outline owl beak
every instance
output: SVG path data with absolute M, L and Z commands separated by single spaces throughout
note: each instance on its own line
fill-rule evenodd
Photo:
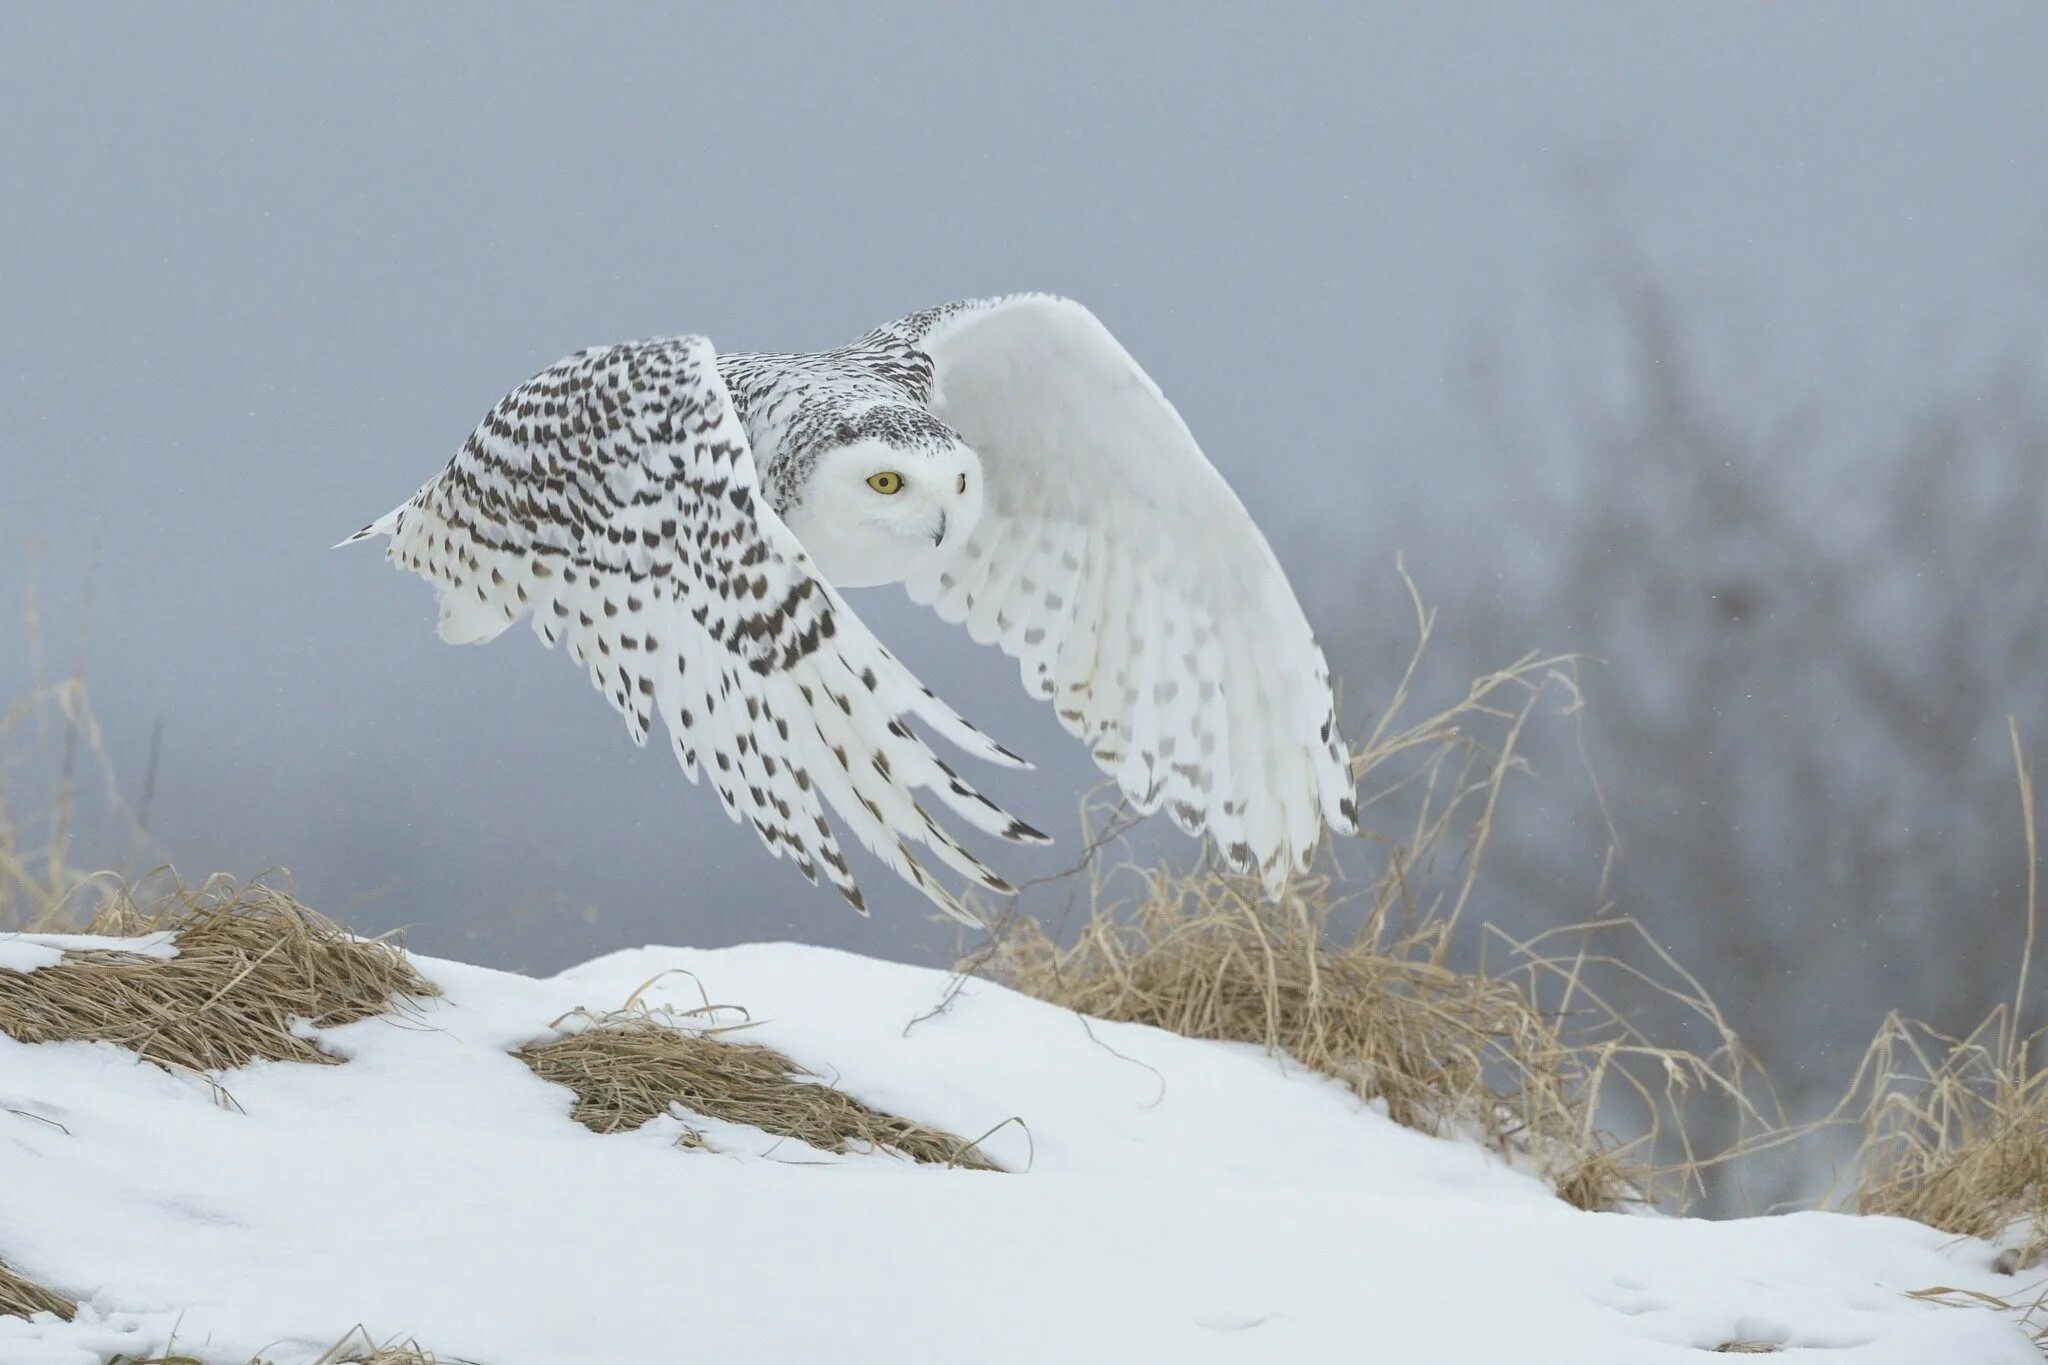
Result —
M 947 513 L 942 509 L 940 513 L 938 525 L 932 537 L 933 544 L 936 548 L 942 545 L 945 537 L 947 526 Z

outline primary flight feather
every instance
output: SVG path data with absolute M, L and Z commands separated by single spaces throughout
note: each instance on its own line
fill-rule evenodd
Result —
M 1035 293 L 928 308 L 829 352 L 719 355 L 704 337 L 664 338 L 586 350 L 559 361 L 501 399 L 443 470 L 403 504 L 342 543 L 388 534 L 387 558 L 436 585 L 443 640 L 481 644 L 526 615 L 545 645 L 566 645 L 643 745 L 658 715 L 690 780 L 706 773 L 730 817 L 750 821 L 770 851 L 864 904 L 827 816 L 946 911 L 966 915 L 917 850 L 981 887 L 1010 888 L 935 818 L 932 806 L 983 832 L 1030 843 L 1047 837 L 999 809 L 928 748 L 912 722 L 985 760 L 1027 767 L 932 694 L 874 638 L 836 589 L 890 583 L 1018 660 L 1025 689 L 1046 700 L 1141 811 L 1164 808 L 1185 831 L 1210 837 L 1233 870 L 1258 876 L 1270 895 L 1307 862 L 1324 826 L 1352 833 L 1357 813 L 1325 661 L 1268 544 L 1157 387 L 1091 312 L 1069 300 Z

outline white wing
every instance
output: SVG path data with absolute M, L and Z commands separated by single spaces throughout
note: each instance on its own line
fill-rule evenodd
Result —
M 694 783 L 701 765 L 732 819 L 748 818 L 768 848 L 815 882 L 818 869 L 858 908 L 864 905 L 821 808 L 826 805 L 867 847 L 946 911 L 967 916 L 911 853 L 916 843 L 981 886 L 1010 889 L 923 810 L 913 792 L 922 787 L 973 826 L 1014 839 L 1043 840 L 965 784 L 902 721 L 914 715 L 960 746 L 994 761 L 1021 764 L 926 691 L 842 602 L 758 491 L 751 449 L 706 339 L 686 336 L 597 349 L 567 357 L 501 400 L 444 470 L 406 503 L 344 543 L 388 533 L 387 558 L 436 584 L 444 640 L 481 644 L 530 611 L 534 630 L 549 648 L 562 639 L 644 746 L 653 715 L 665 722 L 677 759 Z
M 1019 659 L 1025 689 L 1053 702 L 1061 719 L 1143 811 L 1164 805 L 1184 830 L 1209 833 L 1233 868 L 1259 874 L 1269 893 L 1306 864 L 1324 824 L 1352 833 L 1357 818 L 1347 750 L 1337 730 L 1326 662 L 1267 542 L 1160 390 L 1102 324 L 1080 304 L 1047 295 L 1020 295 L 929 310 L 883 330 L 930 359 L 930 408 L 981 454 L 986 484 L 984 520 L 944 569 L 906 584 L 913 598 Z

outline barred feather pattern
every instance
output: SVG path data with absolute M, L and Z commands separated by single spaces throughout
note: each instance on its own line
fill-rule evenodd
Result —
M 545 646 L 563 644 L 643 746 L 658 716 L 690 781 L 705 773 L 729 817 L 750 822 L 765 846 L 815 883 L 820 873 L 858 909 L 866 906 L 825 814 L 949 914 L 973 919 L 920 860 L 918 849 L 973 883 L 1000 892 L 1011 888 L 932 816 L 918 794 L 977 829 L 1026 843 L 1046 838 L 982 796 L 929 748 L 910 721 L 991 762 L 1023 766 L 918 683 L 845 605 L 762 495 L 749 438 L 710 343 L 701 337 L 675 337 L 579 351 L 543 371 L 498 402 L 445 468 L 404 504 L 343 543 L 388 534 L 387 558 L 436 586 L 441 637 L 457 644 L 489 641 L 525 615 Z

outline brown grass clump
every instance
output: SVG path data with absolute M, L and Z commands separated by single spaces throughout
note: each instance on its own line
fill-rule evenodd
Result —
M 2024 1032 L 2038 916 L 2038 850 L 2034 792 L 2016 725 L 2010 735 L 2019 788 L 2028 870 L 2025 936 L 2012 1000 L 1999 1004 L 1970 1034 L 1954 1038 L 1894 1014 L 1886 1018 L 1848 1094 L 1864 1097 L 1862 1141 L 1853 1203 L 1859 1212 L 1900 1215 L 1955 1233 L 2004 1242 L 2003 1265 L 2012 1271 L 2039 1263 L 2048 1252 L 2048 1055 L 2048 1035 Z
M 315 1361 L 312 1365 L 454 1365 L 452 1359 L 435 1355 L 411 1341 L 378 1344 L 363 1338 L 359 1344 L 353 1338 L 344 1341 Z
M 921 1162 L 997 1171 L 968 1140 L 874 1109 L 816 1078 L 783 1054 L 762 1045 L 730 1042 L 716 1036 L 720 1029 L 693 1026 L 674 1015 L 629 1003 L 627 1009 L 600 1016 L 578 1011 L 583 1026 L 553 1041 L 531 1045 L 517 1053 L 542 1079 L 566 1086 L 577 1095 L 572 1117 L 598 1134 L 635 1130 L 676 1105 L 693 1114 L 750 1126 L 833 1152 L 884 1148 Z M 693 1129 L 685 1134 L 684 1146 L 704 1145 Z
M 168 1068 L 207 1071 L 227 1070 L 258 1059 L 330 1063 L 340 1060 L 292 1030 L 295 1020 L 326 1027 L 386 1013 L 400 1000 L 437 994 L 392 942 L 358 939 L 294 899 L 288 891 L 261 881 L 242 884 L 217 876 L 195 889 L 174 881 L 144 912 L 123 888 L 92 918 L 88 932 L 124 936 L 174 931 L 178 955 L 168 961 L 116 950 L 70 953 L 62 963 L 25 974 L 0 970 L 0 1031 L 22 1042 L 108 1041 Z
M 1562 1199 L 1579 1208 L 1602 1209 L 1648 1198 L 1696 1163 L 1659 1168 L 1651 1152 L 1662 1126 L 1675 1120 L 1683 1091 L 1695 1085 L 1737 1090 L 1725 1057 L 1708 1059 L 1646 1043 L 1620 1017 L 1588 999 L 1572 1017 L 1538 1003 L 1539 978 L 1572 968 L 1546 959 L 1500 975 L 1449 966 L 1449 924 L 1441 919 L 1404 930 L 1376 912 L 1349 938 L 1331 929 L 1336 903 L 1327 879 L 1295 886 L 1280 904 L 1268 904 L 1237 878 L 1206 870 L 1192 875 L 1148 874 L 1147 893 L 1136 904 L 1095 908 L 1070 946 L 1062 948 L 1033 920 L 1019 919 L 971 965 L 1001 983 L 1094 1017 L 1150 1024 L 1192 1037 L 1255 1042 L 1344 1082 L 1399 1123 L 1438 1135 L 1463 1134 L 1535 1163 Z M 1612 1082 L 1641 1101 L 1647 1119 L 1638 1136 L 1623 1140 L 1598 1125 L 1595 1104 Z M 1634 1075 L 1634 1062 L 1660 1074 L 1654 1086 Z
M 66 1321 L 72 1320 L 76 1312 L 76 1304 L 57 1293 L 24 1278 L 0 1262 L 0 1316 L 16 1316 L 26 1318 L 45 1312 L 52 1313 Z
M 1516 1058 L 1530 1078 L 1547 1084 L 1567 1055 L 1555 1029 L 1515 983 L 1453 970 L 1442 962 L 1443 935 L 1390 932 L 1382 919 L 1347 941 L 1329 930 L 1333 907 L 1327 881 L 1295 888 L 1284 902 L 1271 906 L 1233 877 L 1213 872 L 1182 875 L 1160 872 L 1146 877 L 1148 893 L 1134 905 L 1094 909 L 1071 945 L 1062 949 L 1034 920 L 1019 920 L 979 966 L 1002 983 L 1093 1017 L 1149 1024 L 1191 1037 L 1256 1042 L 1347 1083 L 1360 1097 L 1380 1102 L 1394 1121 L 1431 1132 L 1448 1132 L 1466 1120 L 1505 1134 L 1506 1122 L 1487 1118 L 1505 1098 L 1487 1083 L 1494 1062 Z M 1591 1185 L 1573 1193 L 1589 1204 L 1611 1202 L 1613 1161 L 1578 1162 L 1568 1179 Z
M 1858 1212 L 1900 1215 L 1950 1232 L 2006 1242 L 2006 1267 L 2014 1270 L 2038 1263 L 2048 1251 L 2048 1068 L 2038 1060 L 2044 1040 L 2039 1033 L 2012 1046 L 2000 1041 L 2002 1018 L 1996 1015 L 1964 1038 L 1950 1038 L 1894 1015 L 1887 1019 L 1864 1063 L 1871 1086 L 1854 1200 Z
M 1632 932 L 1636 947 L 1658 950 L 1629 920 L 1613 919 L 1572 927 L 1579 944 L 1564 958 L 1488 931 L 1514 960 L 1503 973 L 1451 965 L 1454 932 L 1473 886 L 1523 726 L 1546 687 L 1562 688 L 1577 708 L 1571 659 L 1530 656 L 1473 683 L 1462 701 L 1416 725 L 1395 724 L 1416 668 L 1414 661 L 1354 761 L 1366 812 L 1405 798 L 1415 812 L 1399 836 L 1374 836 L 1386 853 L 1377 881 L 1345 882 L 1337 871 L 1294 881 L 1278 904 L 1267 902 L 1255 882 L 1205 866 L 1192 872 L 1085 865 L 1090 904 L 1084 923 L 1066 947 L 1030 919 L 1011 919 L 961 968 L 1097 1018 L 1146 1023 L 1193 1037 L 1254 1042 L 1343 1081 L 1398 1122 L 1436 1134 L 1461 1133 L 1534 1161 L 1563 1199 L 1584 1209 L 1651 1197 L 1674 1171 L 1684 1176 L 1669 1192 L 1681 1203 L 1704 1165 L 1687 1149 L 1674 1167 L 1659 1167 L 1651 1152 L 1660 1139 L 1674 1139 L 1684 1093 L 1698 1087 L 1720 1092 L 1752 1112 L 1743 1091 L 1749 1064 L 1702 990 L 1661 955 L 1676 988 L 1587 945 L 1594 938 Z M 1595 992 L 1586 971 L 1614 969 L 1687 1002 L 1717 1030 L 1724 1047 L 1710 1058 L 1654 1046 Z M 1637 1105 L 1635 1135 L 1624 1140 L 1603 1128 L 1598 1110 L 1610 1089 Z M 1433 619 L 1416 598 L 1419 661 Z

